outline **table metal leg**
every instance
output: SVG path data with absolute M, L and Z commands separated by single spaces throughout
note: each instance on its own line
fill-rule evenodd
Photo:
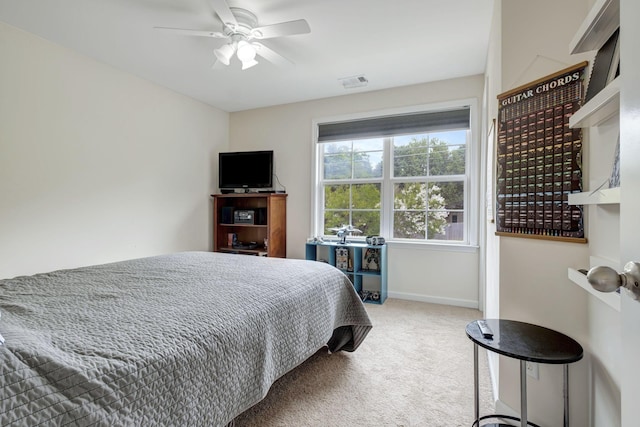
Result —
M 479 385 L 478 352 L 478 344 L 474 343 L 474 404 L 475 422 L 478 422 L 479 416 Z
M 520 380 L 521 388 L 520 386 L 521 408 L 521 412 L 520 416 L 521 422 L 521 427 L 527 427 L 527 393 L 526 389 L 527 384 L 526 371 L 526 361 L 521 359 L 520 364 Z
M 563 369 L 563 388 L 564 410 L 564 420 L 563 427 L 569 427 L 569 374 L 568 370 L 569 368 L 568 364 L 564 364 Z

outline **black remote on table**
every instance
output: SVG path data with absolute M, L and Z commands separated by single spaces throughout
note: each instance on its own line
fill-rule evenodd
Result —
M 493 337 L 493 333 L 492 331 L 487 324 L 485 320 L 478 320 L 477 323 L 480 330 L 482 334 L 485 338 L 492 339 Z

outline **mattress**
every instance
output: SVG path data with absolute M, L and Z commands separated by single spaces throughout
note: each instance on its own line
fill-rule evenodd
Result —
M 264 397 L 275 380 L 301 363 L 325 345 L 332 351 L 354 351 L 370 331 L 371 324 L 363 305 L 347 277 L 332 266 L 319 262 L 204 252 L 179 253 L 0 280 L 0 332 L 6 341 L 0 348 L 0 425 L 75 425 L 190 425 L 223 426 Z

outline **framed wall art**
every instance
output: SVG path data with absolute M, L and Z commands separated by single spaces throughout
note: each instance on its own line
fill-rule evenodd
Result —
M 582 130 L 569 128 L 569 118 L 582 105 L 584 97 L 584 81 L 587 62 L 584 62 L 498 95 L 498 125 L 496 151 L 496 209 L 495 213 L 497 235 L 504 235 L 581 242 L 585 242 L 582 206 L 568 205 L 568 195 L 582 190 Z

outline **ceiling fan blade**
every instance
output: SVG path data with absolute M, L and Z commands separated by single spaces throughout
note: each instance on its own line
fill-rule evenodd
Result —
M 154 29 L 162 31 L 169 32 L 176 34 L 192 36 L 198 36 L 218 38 L 227 38 L 227 36 L 220 32 L 203 30 L 181 29 L 177 28 L 161 27 L 154 27 Z
M 251 32 L 255 39 L 264 39 L 285 36 L 310 33 L 310 28 L 306 20 L 301 19 L 299 20 L 291 21 L 270 25 L 254 28 Z
M 232 13 L 226 1 L 224 0 L 211 0 L 212 7 L 217 14 L 221 20 L 223 24 L 232 24 L 233 27 L 237 26 L 237 21 L 235 17 Z
M 211 67 L 212 70 L 220 70 L 226 67 L 225 64 L 224 64 L 216 58 L 214 62 Z
M 277 53 L 271 49 L 260 43 L 255 42 L 251 44 L 256 48 L 256 54 L 262 57 L 268 61 L 277 65 L 281 67 L 291 67 L 295 64 L 288 59 Z

